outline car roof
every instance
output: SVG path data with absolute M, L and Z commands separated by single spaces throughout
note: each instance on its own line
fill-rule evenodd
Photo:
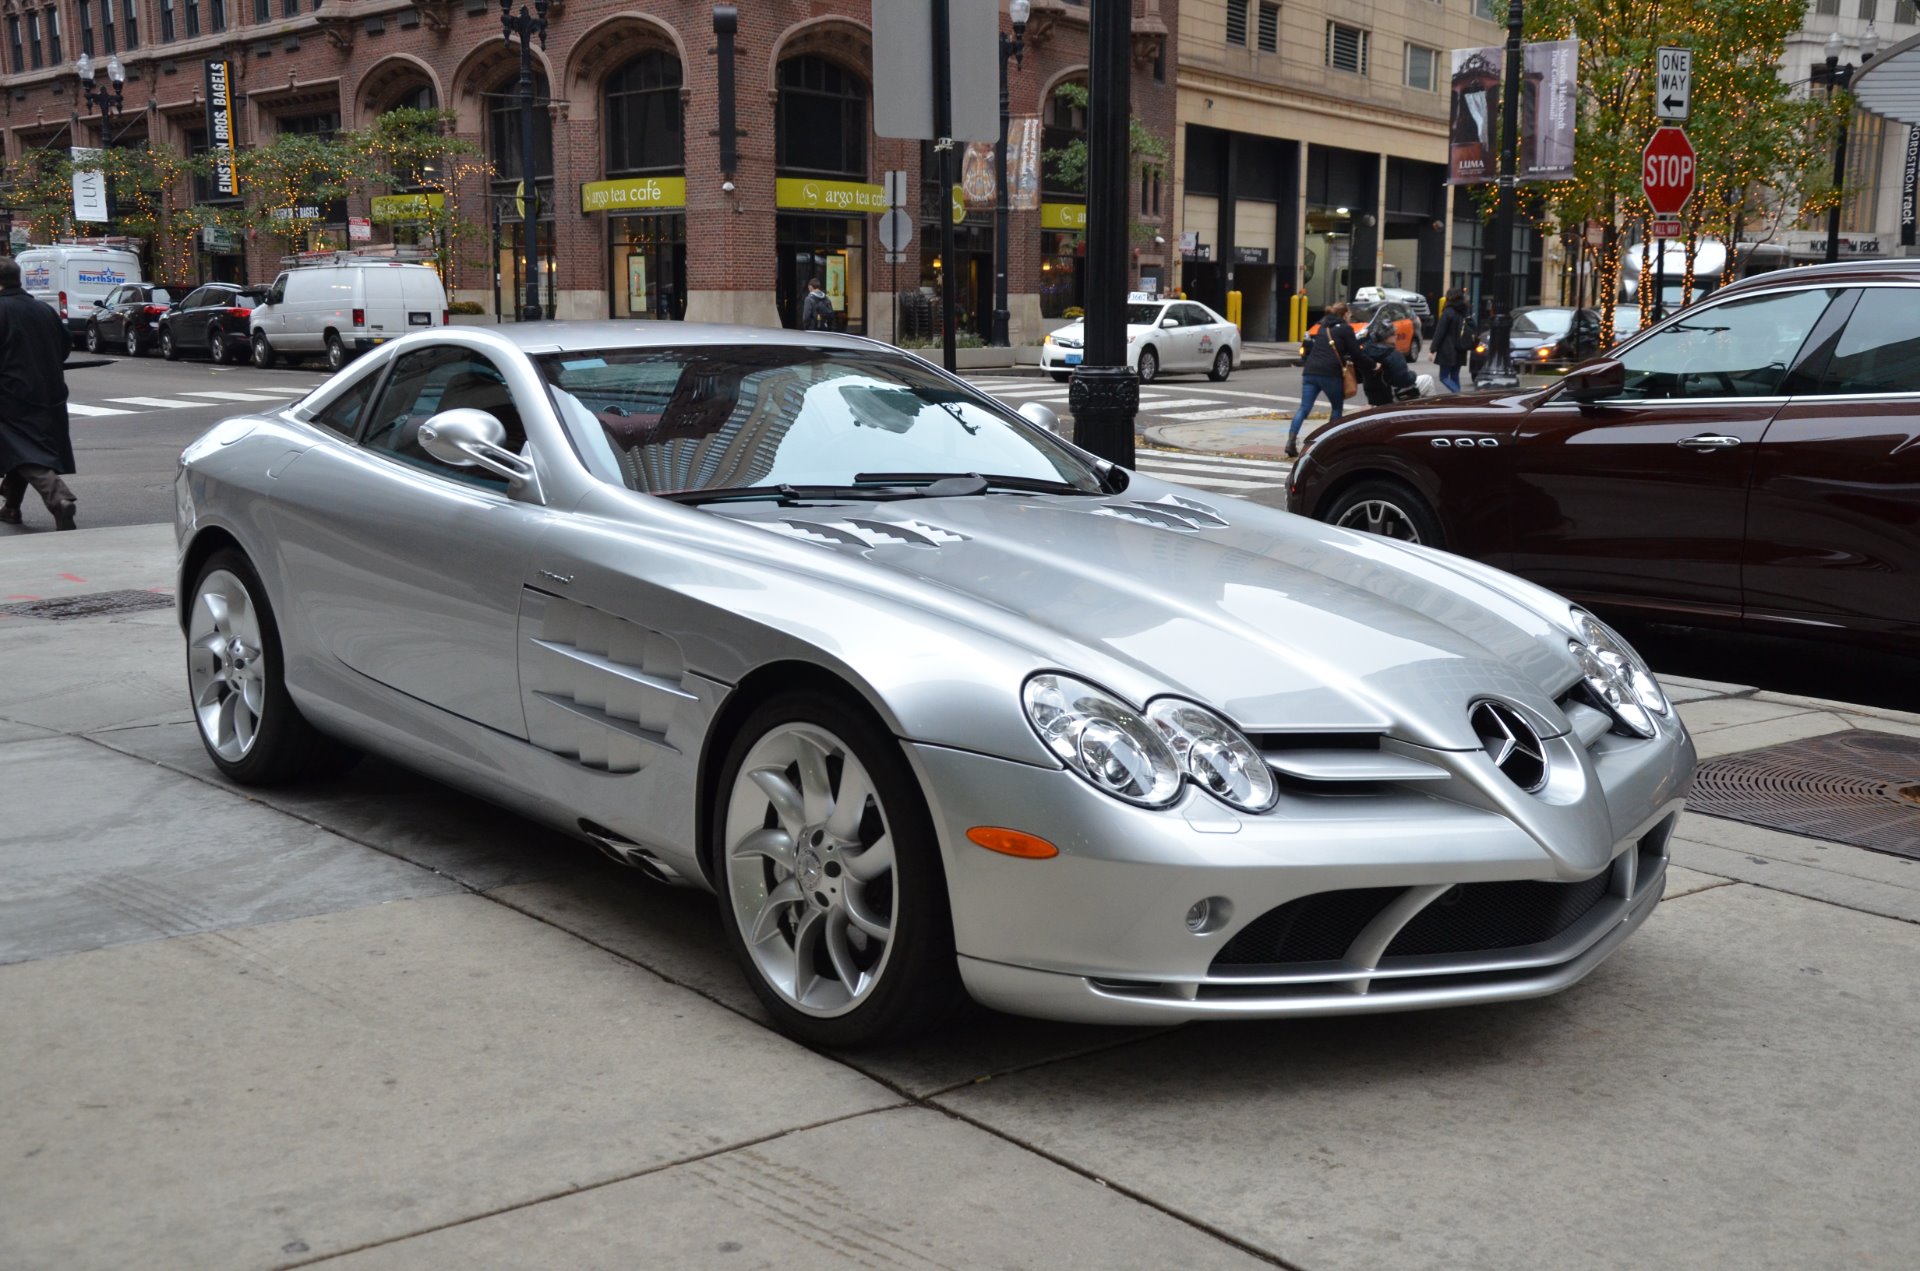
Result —
M 822 332 L 722 324 L 607 319 L 580 321 L 519 322 L 449 329 L 470 333 L 485 333 L 531 354 L 581 352 L 612 348 L 669 348 L 697 345 L 827 348 L 848 351 L 898 353 L 894 346 L 869 338 Z
M 1857 260 L 1808 265 L 1750 275 L 1721 288 L 1716 294 L 1805 282 L 1826 282 L 1849 283 L 1886 281 L 1920 282 L 1920 258 Z

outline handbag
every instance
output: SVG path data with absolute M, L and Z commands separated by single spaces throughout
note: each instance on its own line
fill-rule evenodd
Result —
M 1357 373 L 1351 361 L 1341 356 L 1340 361 L 1342 376 L 1343 399 L 1352 399 L 1360 389 Z M 1333 338 L 1332 331 L 1328 329 L 1323 331 L 1331 348 L 1338 354 L 1338 347 Z

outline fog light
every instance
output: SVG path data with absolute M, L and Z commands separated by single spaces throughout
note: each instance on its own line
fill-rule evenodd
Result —
M 1233 907 L 1231 901 L 1223 897 L 1208 897 L 1194 903 L 1186 913 L 1185 923 L 1188 929 L 1196 935 L 1207 935 L 1219 931 L 1230 921 Z

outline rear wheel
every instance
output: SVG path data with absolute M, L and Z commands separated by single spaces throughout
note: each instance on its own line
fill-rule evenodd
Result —
M 164 360 L 178 360 L 180 356 L 171 328 L 164 326 L 160 329 L 159 340 L 159 348 Z
M 1364 481 L 1343 493 L 1334 503 L 1322 519 L 1337 526 L 1437 548 L 1445 546 L 1437 517 L 1425 500 L 1411 488 L 1395 480 L 1377 479 Z
M 1223 347 L 1216 354 L 1209 372 L 1209 379 L 1215 382 L 1225 382 L 1231 374 L 1233 360 L 1231 350 Z
M 804 691 L 780 695 L 755 710 L 733 741 L 717 788 L 715 870 L 726 934 L 757 995 L 784 1031 L 808 1044 L 857 1047 L 913 1035 L 937 1024 L 962 1000 L 943 870 L 930 815 L 898 743 L 865 714 L 824 693 Z
M 146 342 L 142 339 L 141 332 L 129 321 L 125 335 L 125 343 L 126 351 L 129 356 L 136 357 L 144 356 L 147 351 Z
M 227 548 L 210 556 L 195 580 L 187 633 L 187 667 L 191 706 L 207 754 L 225 775 L 245 785 L 268 785 L 339 772 L 359 758 L 357 752 L 315 731 L 299 712 L 285 687 L 283 654 L 274 617 L 257 574 L 244 554 Z
M 85 334 L 85 346 L 87 351 L 92 354 L 100 354 L 103 350 L 103 339 L 97 323 L 91 321 L 87 326 Z
M 229 359 L 231 351 L 230 344 L 226 335 L 222 330 L 217 328 L 209 333 L 208 349 L 209 355 L 212 361 L 218 364 L 226 363 Z
M 252 364 L 259 369 L 271 369 L 276 363 L 276 354 L 263 331 L 255 331 L 251 338 L 251 347 L 250 351 Z
M 1152 383 L 1157 377 L 1159 366 L 1157 352 L 1150 346 L 1141 351 L 1138 359 L 1137 370 L 1138 381 L 1142 384 Z
M 325 337 L 325 360 L 329 371 L 337 371 L 344 367 L 348 359 L 345 347 L 339 335 L 335 332 L 329 331 Z

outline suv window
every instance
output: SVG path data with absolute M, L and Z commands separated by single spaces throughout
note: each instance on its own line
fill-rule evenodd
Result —
M 1920 287 L 1881 287 L 1864 289 L 1838 343 L 1817 392 L 1825 394 L 1920 394 Z
M 1839 291 L 1835 287 L 1807 289 L 1740 299 L 1690 309 L 1625 351 L 1619 358 L 1625 369 L 1625 386 L 1619 400 L 1764 397 L 1778 395 L 1785 375 L 1820 318 Z
M 205 303 L 208 289 L 203 287 L 190 292 L 182 302 L 180 306 L 184 309 L 189 309 L 198 307 Z
M 366 407 L 380 378 L 380 370 L 374 369 L 364 374 L 351 386 L 308 419 L 312 423 L 336 433 L 349 440 L 355 437 L 365 412 Z
M 500 370 L 484 355 L 452 345 L 414 351 L 398 358 L 361 444 L 442 475 L 503 488 L 507 482 L 483 470 L 453 468 L 428 455 L 417 439 L 419 426 L 441 411 L 462 407 L 480 409 L 494 416 L 505 427 L 504 449 L 519 453 L 527 441 L 518 410 Z

